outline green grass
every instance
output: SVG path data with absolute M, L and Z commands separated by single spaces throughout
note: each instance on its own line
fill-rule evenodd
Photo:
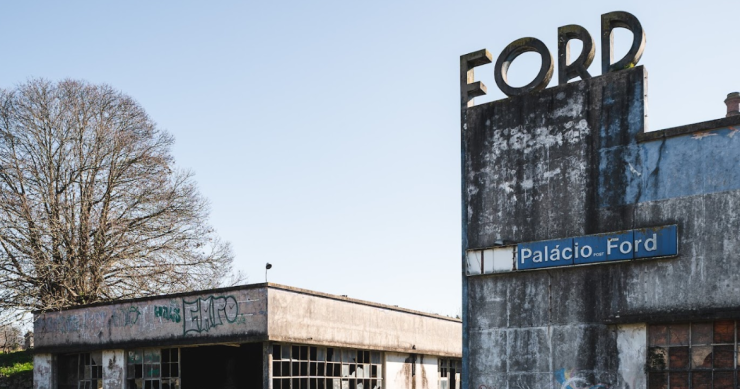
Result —
M 0 353 L 0 376 L 9 376 L 24 372 L 33 370 L 33 363 L 32 361 L 33 357 L 31 353 L 27 351 L 17 351 L 19 352 L 4 353 Z

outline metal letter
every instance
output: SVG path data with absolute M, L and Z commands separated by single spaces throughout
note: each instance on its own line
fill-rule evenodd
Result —
M 474 68 L 492 62 L 492 55 L 485 49 L 460 56 L 460 72 L 461 102 L 461 110 L 474 105 L 473 99 L 478 96 L 485 95 L 487 91 L 486 86 L 481 82 L 474 82 Z
M 494 70 L 495 81 L 501 91 L 509 97 L 522 95 L 531 92 L 545 89 L 551 78 L 553 73 L 553 60 L 551 55 L 544 43 L 535 38 L 528 37 L 516 40 L 508 45 L 501 53 L 496 62 Z M 508 69 L 512 62 L 520 55 L 531 50 L 540 54 L 542 58 L 542 63 L 539 72 L 534 80 L 523 87 L 516 88 L 510 86 L 507 82 L 507 75 Z
M 601 15 L 601 26 L 602 74 L 615 71 L 632 68 L 638 63 L 644 51 L 646 40 L 643 29 L 638 19 L 633 15 L 627 12 L 621 11 L 616 11 Z M 633 41 L 630 49 L 626 55 L 617 62 L 613 63 L 613 29 L 618 27 L 625 28 L 633 33 Z
M 583 81 L 592 77 L 587 70 L 591 64 L 595 56 L 595 47 L 594 40 L 585 28 L 579 25 L 567 25 L 558 28 L 558 77 L 559 85 L 564 85 L 571 79 L 580 76 Z M 570 61 L 570 40 L 577 39 L 583 43 L 583 47 L 581 52 L 577 59 L 570 64 L 567 63 Z

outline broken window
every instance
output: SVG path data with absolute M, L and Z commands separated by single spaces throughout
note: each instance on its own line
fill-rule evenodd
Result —
M 380 389 L 382 385 L 382 361 L 380 352 L 373 351 L 294 345 L 274 344 L 272 354 L 272 367 L 273 389 Z
M 648 389 L 725 389 L 736 388 L 737 362 L 737 322 L 730 320 L 723 321 L 662 325 L 649 325 L 648 330 L 648 339 L 649 343 L 646 366 L 649 375 Z
M 78 354 L 78 389 L 102 389 L 103 385 L 102 376 L 102 352 L 94 352 L 90 353 L 84 353 Z
M 136 349 L 127 351 L 126 359 L 127 363 L 126 374 L 127 389 L 180 389 L 180 352 L 176 347 L 171 349 Z
M 461 360 L 457 359 L 448 359 L 438 358 L 438 389 L 459 389 L 460 376 L 461 370 Z

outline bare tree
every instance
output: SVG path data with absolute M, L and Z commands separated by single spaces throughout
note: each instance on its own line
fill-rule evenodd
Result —
M 8 353 L 20 349 L 23 341 L 20 328 L 15 325 L 6 324 L 4 325 L 0 325 L 0 351 L 4 353 Z
M 0 90 L 0 310 L 46 310 L 119 298 L 126 298 L 219 286 L 231 275 L 233 255 L 229 245 L 219 240 L 207 222 L 208 203 L 198 192 L 191 173 L 177 169 L 170 153 L 173 137 L 158 128 L 136 101 L 108 86 L 70 80 L 54 83 L 44 80 L 32 80 L 11 90 Z M 237 274 L 230 282 L 239 282 L 242 276 Z

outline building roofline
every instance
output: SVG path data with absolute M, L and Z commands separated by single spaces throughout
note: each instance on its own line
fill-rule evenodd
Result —
M 105 301 L 59 309 L 55 309 L 44 311 L 34 311 L 33 315 L 43 314 L 49 312 L 54 312 L 69 311 L 101 306 L 149 301 L 166 298 L 178 298 L 196 295 L 211 294 L 219 294 L 239 290 L 257 289 L 261 288 L 281 290 L 341 301 L 411 314 L 455 322 L 461 322 L 461 320 L 447 316 L 404 308 L 393 305 L 389 305 L 358 299 L 295 287 L 274 283 L 265 282 L 261 283 L 249 284 L 227 287 L 160 295 L 156 295 L 127 299 Z
M 637 142 L 646 142 L 685 135 L 689 134 L 732 126 L 740 126 L 740 115 L 739 115 L 712 120 L 669 128 L 661 130 L 641 133 L 637 135 Z

